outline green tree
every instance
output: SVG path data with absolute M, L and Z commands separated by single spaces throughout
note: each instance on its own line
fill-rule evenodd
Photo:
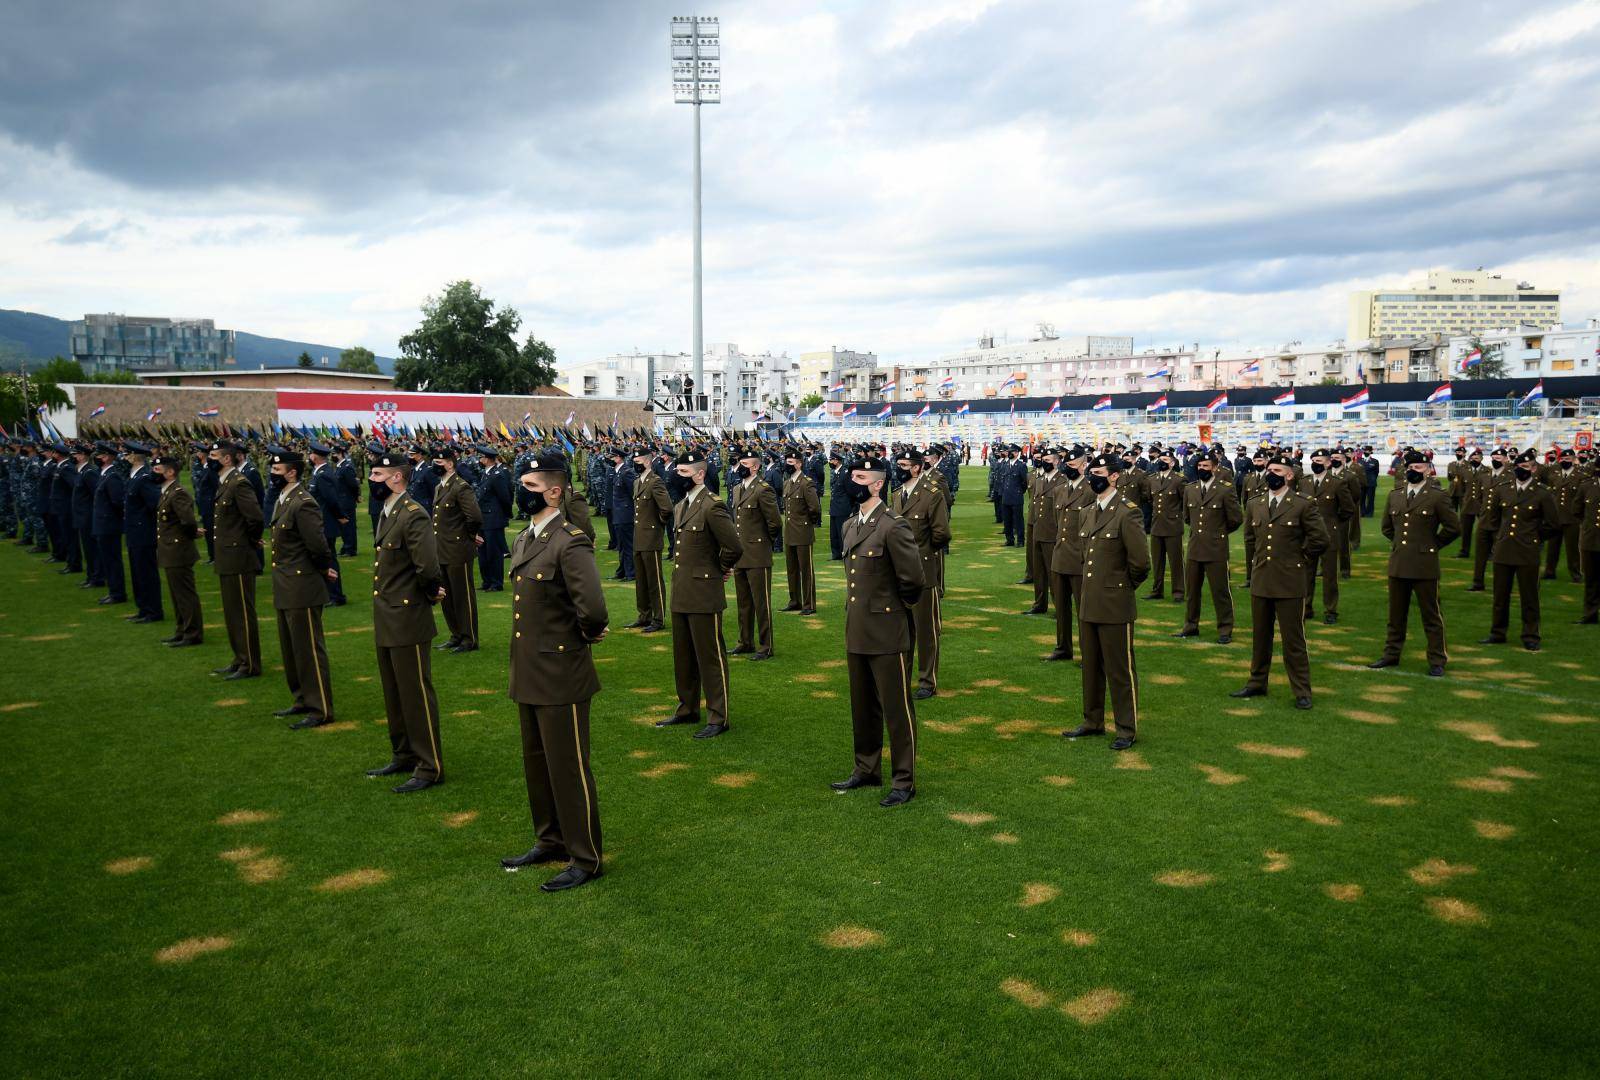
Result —
M 129 385 L 139 385 L 139 379 L 130 371 L 120 369 L 107 372 L 97 372 L 89 381 L 96 384 Z
M 399 389 L 473 393 L 528 394 L 553 382 L 555 355 L 550 346 L 530 335 L 520 350 L 515 341 L 522 319 L 513 307 L 499 308 L 470 281 L 464 280 L 449 284 L 441 296 L 427 298 L 421 308 L 424 318 L 417 329 L 400 340 L 401 355 L 396 364 L 395 383 Z
M 361 345 L 342 350 L 338 365 L 338 371 L 366 374 L 381 374 L 381 370 L 373 353 Z
M 87 382 L 82 366 L 76 361 L 67 359 L 58 355 L 54 357 L 38 370 L 35 377 L 40 381 L 58 385 Z
M 1505 377 L 1505 361 L 1501 347 L 1497 345 L 1486 345 L 1480 336 L 1474 335 L 1470 341 L 1469 352 L 1474 349 L 1481 351 L 1481 360 L 1473 369 L 1469 369 L 1466 373 L 1469 378 L 1478 379 L 1499 379 Z
M 37 422 L 37 407 L 42 404 L 55 408 L 70 406 L 70 402 L 65 392 L 52 382 L 41 381 L 31 374 L 25 377 L 19 373 L 0 376 L 0 424 L 11 430 L 25 420 Z
M 817 392 L 813 392 L 801 398 L 798 403 L 798 408 L 803 411 L 809 411 L 814 409 L 822 404 L 824 400 L 823 395 Z
M 1336 386 L 1341 385 L 1341 380 L 1336 376 L 1328 375 L 1320 379 L 1318 385 L 1323 386 Z
M 313 360 L 308 352 L 302 351 L 297 360 L 299 368 L 308 369 L 314 366 Z

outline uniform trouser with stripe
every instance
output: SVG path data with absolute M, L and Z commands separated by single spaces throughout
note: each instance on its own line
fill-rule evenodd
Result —
M 672 626 L 675 682 L 678 698 L 675 716 L 699 719 L 701 698 L 703 692 L 708 723 L 728 726 L 728 659 L 722 632 L 722 613 L 686 613 L 672 612 Z
M 1229 566 L 1226 560 L 1197 561 L 1192 559 L 1185 562 L 1186 611 L 1183 632 L 1197 632 L 1202 600 L 1202 582 L 1208 585 L 1216 615 L 1219 635 L 1231 634 L 1235 624 L 1235 616 L 1230 583 Z
M 117 533 L 99 535 L 95 537 L 102 577 L 109 596 L 119 603 L 127 599 L 122 553 L 122 535 Z
M 789 605 L 798 605 L 802 610 L 814 610 L 816 606 L 815 593 L 815 582 L 812 545 L 784 545 Z
M 1063 653 L 1067 659 L 1074 655 L 1074 632 L 1078 629 L 1074 615 L 1074 602 L 1081 600 L 1082 576 L 1051 572 L 1051 591 L 1056 613 L 1056 651 Z
M 83 568 L 87 581 L 93 584 L 104 585 L 104 579 L 100 569 L 100 556 L 97 543 L 89 526 L 84 526 L 78 530 L 79 538 L 83 552 Z
M 207 551 L 207 558 L 208 562 L 214 561 L 215 546 L 214 529 L 214 510 L 204 508 L 201 513 L 201 524 L 204 531 L 204 539 Z
M 1586 550 L 1579 553 L 1584 577 L 1584 594 L 1582 619 L 1593 620 L 1600 616 L 1600 551 Z
M 518 704 L 524 771 L 532 820 L 538 846 L 568 853 L 574 865 L 590 873 L 599 873 L 602 857 L 602 836 L 595 785 L 589 761 L 590 735 L 590 701 L 557 705 Z
M 1522 622 L 1521 641 L 1526 645 L 1540 642 L 1541 612 L 1539 589 L 1539 568 L 1537 564 L 1511 565 L 1496 562 L 1494 566 L 1493 577 L 1492 610 L 1490 637 L 1505 640 L 1509 622 L 1511 588 L 1514 580 L 1519 596 Z
M 333 715 L 331 676 L 325 645 L 320 607 L 277 609 L 277 626 L 285 677 L 294 705 L 322 718 L 331 719 Z
M 1389 588 L 1389 606 L 1386 638 L 1383 654 L 1383 659 L 1396 661 L 1400 659 L 1406 638 L 1412 597 L 1416 599 L 1427 642 L 1427 658 L 1430 665 L 1444 666 L 1447 661 L 1446 631 L 1441 608 L 1439 581 L 1435 579 L 1400 578 L 1391 576 L 1388 580 Z
M 129 543 L 128 548 L 129 573 L 134 600 L 140 614 L 159 620 L 164 617 L 161 601 L 161 587 L 155 545 Z
M 1488 563 L 1491 557 L 1494 540 L 1494 534 L 1486 529 L 1478 528 L 1474 541 L 1475 546 L 1473 576 L 1472 584 L 1476 588 L 1482 588 L 1485 584 L 1485 580 Z
M 447 625 L 452 638 L 463 644 L 474 646 L 478 645 L 478 617 L 471 561 L 447 564 L 442 567 L 446 577 L 446 594 L 441 604 Z
M 1556 573 L 1563 548 L 1565 548 L 1567 565 L 1570 577 L 1575 580 L 1582 576 L 1579 552 L 1580 526 L 1575 524 L 1561 526 L 1561 532 L 1546 541 L 1545 573 L 1552 576 Z
M 910 664 L 907 653 L 873 654 L 846 653 L 850 687 L 854 753 L 854 776 L 880 778 L 884 731 L 888 729 L 893 787 L 899 789 L 915 788 L 916 722 L 909 686 Z
M 771 653 L 773 649 L 773 632 L 771 602 L 772 567 L 734 569 L 739 633 L 738 646 L 742 648 L 753 647 L 759 652 Z
M 1470 512 L 1462 513 L 1460 518 L 1462 527 L 1461 538 L 1461 544 L 1458 554 L 1465 556 L 1472 554 L 1478 514 Z
M 1284 665 L 1292 691 L 1297 698 L 1311 697 L 1310 663 L 1305 634 L 1306 600 L 1302 597 L 1264 597 L 1252 595 L 1252 650 L 1251 671 L 1246 686 L 1252 689 L 1266 690 L 1273 654 L 1275 624 L 1282 637 L 1282 650 Z
M 1025 527 L 1022 542 L 1024 549 L 1024 581 L 1032 584 L 1035 580 L 1034 523 L 1028 522 Z
M 1048 609 L 1051 597 L 1050 590 L 1050 572 L 1049 568 L 1055 545 L 1055 539 L 1040 540 L 1036 534 L 1030 546 L 1030 566 L 1029 575 L 1032 579 L 1034 591 L 1034 608 Z
M 256 615 L 256 573 L 219 574 L 219 589 L 222 601 L 224 620 L 235 667 L 258 675 L 262 670 L 259 633 Z
M 912 608 L 914 635 L 914 660 L 918 689 L 937 690 L 942 624 L 942 601 L 936 588 L 930 586 L 923 589 L 916 604 Z
M 1109 689 L 1117 735 L 1131 738 L 1136 735 L 1138 706 L 1138 683 L 1134 655 L 1132 623 L 1095 623 L 1081 621 L 1083 663 L 1083 714 L 1085 727 L 1103 730 L 1105 726 L 1105 700 Z
M 635 576 L 635 597 L 639 620 L 654 624 L 664 624 L 666 617 L 665 587 L 662 566 L 662 553 L 660 549 L 634 552 Z
M 1361 514 L 1358 507 L 1358 513 L 1351 518 L 1346 524 L 1346 529 L 1340 548 L 1340 567 L 1341 573 L 1351 573 L 1351 551 L 1360 549 L 1362 536 L 1361 531 Z
M 1183 537 L 1179 535 L 1167 536 L 1153 536 L 1149 538 L 1152 576 L 1151 589 L 1152 595 L 1160 596 L 1164 594 L 1166 577 L 1169 566 L 1172 580 L 1172 594 L 1175 599 L 1183 595 Z
M 203 640 L 203 618 L 192 565 L 166 567 L 165 572 L 169 595 L 174 611 L 176 625 L 175 636 L 182 640 L 198 643 Z
M 508 553 L 504 527 L 494 527 L 484 526 L 482 532 L 485 541 L 478 551 L 479 578 L 485 588 L 503 586 L 505 560 Z
M 1342 522 L 1333 527 L 1337 531 L 1322 554 L 1309 562 L 1306 573 L 1306 593 L 1304 604 L 1306 617 L 1313 616 L 1315 607 L 1314 599 L 1317 576 L 1322 578 L 1322 599 L 1325 615 L 1338 615 L 1340 594 L 1338 564 L 1339 550 L 1339 539 L 1345 529 Z
M 420 644 L 377 648 L 378 669 L 384 698 L 393 763 L 414 771 L 416 777 L 428 780 L 442 779 L 438 704 L 431 678 L 431 650 L 428 642 Z

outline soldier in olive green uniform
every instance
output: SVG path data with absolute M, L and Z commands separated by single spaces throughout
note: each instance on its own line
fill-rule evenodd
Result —
M 1246 685 L 1230 695 L 1241 699 L 1265 695 L 1271 665 L 1275 625 L 1282 634 L 1284 664 L 1298 709 L 1312 708 L 1309 655 L 1304 630 L 1306 596 L 1311 584 L 1306 570 L 1330 548 L 1330 538 L 1315 501 L 1289 489 L 1295 469 L 1290 459 L 1281 455 L 1271 458 L 1267 467 L 1265 493 L 1251 501 L 1246 510 L 1246 529 L 1253 535 L 1255 559 L 1251 577 L 1252 621 L 1252 669 Z
M 846 565 L 845 646 L 850 685 L 855 768 L 848 778 L 830 785 L 838 792 L 881 785 L 881 763 L 884 729 L 888 729 L 892 772 L 892 788 L 879 805 L 896 808 L 915 796 L 916 720 L 909 688 L 912 612 L 925 586 L 922 555 L 907 523 L 881 501 L 889 467 L 881 457 L 865 457 L 851 463 L 846 490 L 855 508 L 842 527 Z
M 1166 575 L 1170 567 L 1173 601 L 1182 601 L 1184 597 L 1183 513 L 1185 481 L 1175 465 L 1175 454 L 1165 449 L 1158 458 L 1158 472 L 1149 478 L 1146 489 L 1151 508 L 1151 523 L 1149 531 L 1150 554 L 1149 561 L 1152 565 L 1152 587 L 1146 599 L 1164 599 Z
M 1495 541 L 1495 530 L 1489 526 L 1489 513 L 1497 492 L 1513 484 L 1512 470 L 1508 466 L 1510 456 L 1503 447 L 1496 447 L 1491 453 L 1490 469 L 1477 475 L 1477 516 L 1474 542 L 1475 546 L 1473 579 L 1468 591 L 1482 592 L 1486 590 L 1485 580 Z
M 925 469 L 923 456 L 913 448 L 896 454 L 897 486 L 892 497 L 892 509 L 910 528 L 921 556 L 925 586 L 913 610 L 917 680 L 916 699 L 921 700 L 936 696 L 938 684 L 938 669 L 942 628 L 942 600 L 936 587 L 938 551 L 950 541 L 949 509 L 944 492 Z M 1034 532 L 1036 540 L 1045 526 L 1042 520 Z M 1048 579 L 1048 569 L 1041 576 Z
M 772 543 L 782 532 L 783 524 L 778 511 L 775 493 L 762 477 L 759 456 L 752 449 L 741 453 L 738 462 L 740 479 L 733 488 L 731 511 L 741 554 L 734 567 L 739 639 L 730 655 L 753 654 L 750 659 L 757 661 L 769 659 L 773 653 L 773 614 L 771 604 L 773 559 Z
M 1202 585 L 1208 585 L 1216 615 L 1219 645 L 1231 643 L 1234 626 L 1234 610 L 1229 579 L 1229 536 L 1243 525 L 1244 516 L 1232 483 L 1216 476 L 1216 463 L 1208 457 L 1196 463 L 1196 481 L 1185 487 L 1183 517 L 1190 530 L 1185 569 L 1185 590 L 1187 599 L 1184 625 L 1175 636 L 1180 638 L 1198 636 Z
M 804 473 L 802 452 L 796 447 L 790 447 L 785 456 L 786 473 L 783 492 L 784 546 L 789 602 L 783 611 L 797 611 L 804 615 L 814 615 L 816 611 L 815 574 L 813 560 L 816 527 L 821 524 L 820 499 L 813 481 Z
M 1519 595 L 1522 619 L 1521 642 L 1529 652 L 1541 649 L 1539 555 L 1541 542 L 1560 530 L 1559 513 L 1550 490 L 1533 479 L 1536 458 L 1530 451 L 1516 458 L 1512 482 L 1494 487 L 1484 519 L 1494 538 L 1491 556 L 1494 565 L 1491 629 L 1481 644 L 1504 644 L 1509 624 L 1510 592 L 1514 581 Z
M 1088 447 L 1079 445 L 1069 451 L 1057 448 L 1055 455 L 1061 463 L 1062 481 L 1055 494 L 1057 541 L 1050 560 L 1051 591 L 1056 613 L 1056 640 L 1054 649 L 1042 658 L 1047 661 L 1071 660 L 1074 655 L 1073 641 L 1079 629 L 1074 606 L 1081 596 L 1083 567 L 1083 539 L 1080 527 L 1081 514 L 1094 503 L 1095 497 L 1083 474 L 1089 457 Z
M 500 861 L 506 869 L 567 860 L 564 871 L 539 887 L 550 893 L 583 885 L 602 874 L 601 824 L 590 758 L 590 701 L 601 690 L 590 648 L 607 634 L 608 614 L 591 539 L 559 512 L 561 491 L 568 484 L 564 455 L 548 452 L 534 456 L 519 482 L 534 497 L 530 525 L 515 539 L 510 558 L 513 581 L 513 618 L 510 651 L 509 696 L 517 703 L 525 779 L 536 840 L 529 852 Z
M 1123 465 L 1116 455 L 1101 455 L 1091 461 L 1087 480 L 1095 501 L 1079 513 L 1079 538 L 1083 548 L 1084 567 L 1080 605 L 1081 642 L 1083 653 L 1083 723 L 1063 735 L 1070 739 L 1105 734 L 1105 701 L 1109 690 L 1117 736 L 1110 745 L 1113 750 L 1126 750 L 1135 744 L 1137 731 L 1138 689 L 1132 627 L 1136 617 L 1136 589 L 1150 573 L 1150 554 L 1139 508 L 1121 497 L 1115 487 Z
M 1587 465 L 1586 478 L 1580 489 L 1575 511 L 1579 520 L 1580 534 L 1579 545 L 1584 587 L 1583 611 L 1577 622 L 1583 625 L 1594 625 L 1600 622 L 1600 474 L 1595 473 L 1592 464 Z
M 1388 564 L 1389 608 L 1386 641 L 1382 657 L 1367 666 L 1376 669 L 1398 665 L 1405 641 L 1412 597 L 1416 599 L 1427 640 L 1428 675 L 1442 677 L 1448 658 L 1445 627 L 1439 596 L 1440 567 L 1439 552 L 1460 534 L 1460 522 L 1447 494 L 1433 480 L 1435 470 L 1424 454 L 1413 450 L 1406 453 L 1404 482 L 1390 492 L 1382 520 L 1382 532 L 1393 544 Z
M 664 628 L 667 612 L 665 583 L 662 559 L 665 531 L 672 518 L 673 508 L 665 483 L 651 466 L 652 455 L 647 448 L 641 447 L 634 450 L 633 459 L 639 472 L 631 494 L 634 505 L 634 536 L 635 594 L 638 618 L 626 628 L 640 629 L 645 633 L 656 633 Z
M 1328 449 L 1316 449 L 1311 456 L 1311 475 L 1302 478 L 1298 485 L 1299 492 L 1313 502 L 1329 535 L 1328 546 L 1317 559 L 1310 560 L 1306 565 L 1305 619 L 1316 617 L 1314 599 L 1316 578 L 1321 575 L 1325 624 L 1337 624 L 1340 592 L 1339 581 L 1339 559 L 1345 528 L 1356 513 L 1358 505 L 1352 496 L 1349 481 L 1329 473 L 1331 454 Z
M 156 509 L 157 561 L 166 578 L 176 622 L 174 634 L 162 642 L 171 647 L 197 646 L 203 643 L 203 616 L 195 582 L 194 567 L 198 560 L 195 540 L 200 531 L 192 497 L 178 478 L 183 463 L 182 459 L 168 455 L 159 455 L 151 460 L 152 467 L 162 479 L 161 493 Z
M 1477 519 L 1482 510 L 1481 495 L 1484 489 L 1480 487 L 1479 479 L 1486 471 L 1483 465 L 1481 450 L 1475 448 L 1465 460 L 1459 473 L 1462 499 L 1458 512 L 1462 522 L 1462 543 L 1457 554 L 1457 558 L 1471 558 Z
M 1570 580 L 1575 583 L 1583 581 L 1580 556 L 1580 524 L 1577 504 L 1586 476 L 1578 467 L 1575 452 L 1569 447 L 1560 452 L 1557 468 L 1552 475 L 1549 485 L 1558 510 L 1560 531 L 1551 537 L 1546 546 L 1544 580 L 1554 580 L 1557 575 L 1557 567 L 1564 547 Z
M 1242 484 L 1241 510 L 1248 516 L 1250 502 L 1255 498 L 1266 493 L 1266 467 L 1269 457 L 1264 449 L 1257 449 L 1252 458 L 1252 470 L 1245 475 Z M 1245 556 L 1244 563 L 1244 585 L 1248 589 L 1251 583 L 1251 575 L 1254 562 L 1253 537 L 1249 530 L 1245 528 L 1244 533 Z
M 218 576 L 225 623 L 233 656 L 231 664 L 213 671 L 231 680 L 258 677 L 261 673 L 261 653 L 256 611 L 256 579 L 261 568 L 257 555 L 264 529 L 264 516 L 254 489 L 240 470 L 246 459 L 244 448 L 230 441 L 220 441 L 213 445 L 210 455 L 222 464 L 213 509 L 214 567 Z
M 302 481 L 304 461 L 299 453 L 275 447 L 270 455 L 270 473 L 285 483 L 274 503 L 271 527 L 273 600 L 285 676 L 293 700 L 290 706 L 274 714 L 280 718 L 303 717 L 290 727 L 304 730 L 333 722 L 331 679 L 322 624 L 322 611 L 328 600 L 327 582 L 337 576 L 319 505 Z
M 674 508 L 675 548 L 670 603 L 672 622 L 675 683 L 679 701 L 673 715 L 655 725 L 661 727 L 699 722 L 702 692 L 709 720 L 693 737 L 714 738 L 728 731 L 729 687 L 727 654 L 722 631 L 722 614 L 726 606 L 724 584 L 744 551 L 726 505 L 705 488 L 707 458 L 701 450 L 691 450 L 679 455 L 669 476 L 672 488 L 683 496 Z
M 432 517 L 440 568 L 445 578 L 446 595 L 440 605 L 450 632 L 449 639 L 433 648 L 458 653 L 474 652 L 478 647 L 478 612 L 476 606 L 473 569 L 478 547 L 482 544 L 483 518 L 473 486 L 456 471 L 457 453 L 454 447 L 445 444 L 434 450 L 434 465 L 442 476 L 434 490 Z
M 1032 606 L 1023 613 L 1032 615 L 1047 614 L 1050 601 L 1050 563 L 1057 536 L 1057 519 L 1055 507 L 1055 493 L 1063 482 L 1059 469 L 1059 457 L 1042 452 L 1036 456 L 1037 467 L 1030 478 L 1030 498 L 1027 522 L 1027 574 L 1025 580 L 1033 584 L 1034 596 Z
M 1339 571 L 1341 579 L 1350 579 L 1352 575 L 1351 555 L 1353 550 L 1359 550 L 1361 545 L 1361 514 L 1366 486 L 1365 469 L 1355 462 L 1355 452 L 1351 450 L 1335 449 L 1331 456 L 1330 473 L 1334 479 L 1344 482 L 1349 488 L 1355 510 L 1342 531 L 1339 549 Z
M 410 772 L 412 777 L 392 790 L 402 794 L 420 791 L 443 782 L 438 702 L 431 679 L 431 643 L 438 633 L 431 606 L 446 594 L 437 555 L 435 535 L 428 511 L 406 494 L 412 471 L 410 459 L 396 450 L 373 455 L 369 479 L 387 491 L 375 537 L 373 596 L 374 637 L 392 753 L 390 763 L 367 772 L 372 778 Z

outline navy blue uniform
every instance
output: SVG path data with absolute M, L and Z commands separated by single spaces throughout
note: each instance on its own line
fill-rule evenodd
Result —
M 844 489 L 844 481 L 848 479 L 848 472 L 844 470 L 842 464 L 832 464 L 829 486 L 829 526 L 831 557 L 835 561 L 843 559 L 842 536 L 842 527 L 844 522 L 854 511 L 854 506 Z
M 53 521 L 54 557 L 66 563 L 64 571 L 75 573 L 81 569 L 81 565 L 77 549 L 76 534 L 72 526 L 72 491 L 76 476 L 76 464 L 68 459 L 59 462 L 54 468 L 50 491 L 50 510 Z
M 124 528 L 133 596 L 139 615 L 156 621 L 163 618 L 160 576 L 156 554 L 157 547 L 156 508 L 160 499 L 161 478 L 147 466 L 141 466 L 129 476 L 125 484 Z
M 78 466 L 72 499 L 72 523 L 74 534 L 74 542 L 82 551 L 82 568 L 85 574 L 85 586 L 104 585 L 98 569 L 98 553 L 92 530 L 94 493 L 99 479 L 99 468 L 91 461 L 86 461 Z
M 117 466 L 102 471 L 96 487 L 91 527 L 96 541 L 100 568 L 107 590 L 106 599 L 112 603 L 121 603 L 127 600 L 122 554 L 123 519 L 125 506 L 125 485 L 123 477 Z
M 344 496 L 340 489 L 341 483 L 336 466 L 326 463 L 314 467 L 306 488 L 318 505 L 321 515 L 323 536 L 328 545 L 329 567 L 317 567 L 324 571 L 330 567 L 338 572 L 337 551 L 344 531 L 337 519 L 350 516 L 344 510 Z M 328 603 L 342 606 L 346 601 L 340 577 L 327 582 Z
M 503 464 L 497 462 L 482 473 L 474 488 L 483 521 L 484 544 L 479 549 L 479 570 L 484 591 L 501 591 L 503 587 L 504 566 L 508 551 L 505 535 L 514 507 L 510 472 Z
M 204 538 L 207 551 L 207 563 L 214 561 L 214 508 L 219 484 L 220 466 L 218 462 L 208 460 L 200 467 L 191 469 L 191 475 L 194 482 L 195 500 L 205 533 Z
M 252 488 L 260 505 L 264 508 L 264 519 L 270 523 L 272 515 L 272 506 L 276 498 L 276 490 L 272 494 L 271 500 L 267 496 L 267 489 L 254 462 L 247 457 L 240 471 Z M 259 573 L 265 570 L 265 548 L 258 547 L 256 553 Z
M 619 554 L 619 563 L 616 577 L 623 580 L 635 580 L 634 551 L 634 535 L 635 513 L 632 490 L 638 475 L 633 463 L 625 461 L 610 474 L 611 488 L 609 497 L 610 507 L 610 530 L 616 542 L 616 548 Z
M 1006 546 L 1021 546 L 1025 541 L 1025 533 L 1023 509 L 1028 483 L 1028 468 L 1026 463 L 1019 459 L 1003 463 L 999 476 L 1002 514 Z
M 358 554 L 357 528 L 354 518 L 361 491 L 361 482 L 353 463 L 348 457 L 339 462 L 336 468 L 341 498 L 340 502 L 341 516 L 345 521 L 340 527 L 340 556 L 352 557 Z
M 421 505 L 431 518 L 432 512 L 434 493 L 439 481 L 437 470 L 427 461 L 418 464 L 414 469 L 407 490 L 407 496 Z

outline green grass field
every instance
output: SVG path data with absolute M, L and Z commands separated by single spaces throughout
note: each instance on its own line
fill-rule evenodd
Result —
M 295 733 L 269 714 L 286 704 L 266 583 L 260 593 L 267 676 L 225 684 L 207 673 L 228 659 L 213 574 L 198 567 L 209 631 L 203 650 L 158 646 L 172 625 L 136 627 L 12 543 L 0 548 L 0 712 L 14 756 L 1 784 L 6 1073 L 21 1076 L 203 1075 L 1168 1076 L 1582 1076 L 1597 1070 L 1600 796 L 1600 633 L 1574 625 L 1581 585 L 1545 582 L 1545 651 L 1475 645 L 1488 626 L 1487 594 L 1464 594 L 1468 562 L 1445 560 L 1452 663 L 1446 680 L 1426 679 L 1417 621 L 1402 669 L 1364 671 L 1383 641 L 1383 541 L 1371 519 L 1338 627 L 1311 626 L 1316 709 L 1297 713 L 1278 669 L 1267 700 L 1232 701 L 1249 661 L 1248 598 L 1234 646 L 1172 640 L 1182 615 L 1171 601 L 1140 605 L 1141 739 L 1136 755 L 1058 737 L 1080 715 L 1079 669 L 1038 659 L 1050 646 L 1051 620 L 1021 616 L 1020 553 L 1001 547 L 978 469 L 966 469 L 949 565 L 941 697 L 919 705 L 919 797 L 905 809 L 879 810 L 875 793 L 832 794 L 852 763 L 837 570 L 820 544 L 820 618 L 779 615 L 774 663 L 734 663 L 732 733 L 707 743 L 651 726 L 674 702 L 669 640 L 616 630 L 598 650 L 605 689 L 593 704 L 594 756 L 609 874 L 575 893 L 542 895 L 543 868 L 508 875 L 496 862 L 531 845 L 514 710 L 505 695 L 508 596 L 482 593 L 483 652 L 436 659 L 447 784 L 408 798 L 361 774 L 388 757 L 363 583 L 371 562 L 345 560 L 352 604 L 327 615 L 339 727 Z M 632 584 L 607 583 L 613 626 L 632 621 Z

